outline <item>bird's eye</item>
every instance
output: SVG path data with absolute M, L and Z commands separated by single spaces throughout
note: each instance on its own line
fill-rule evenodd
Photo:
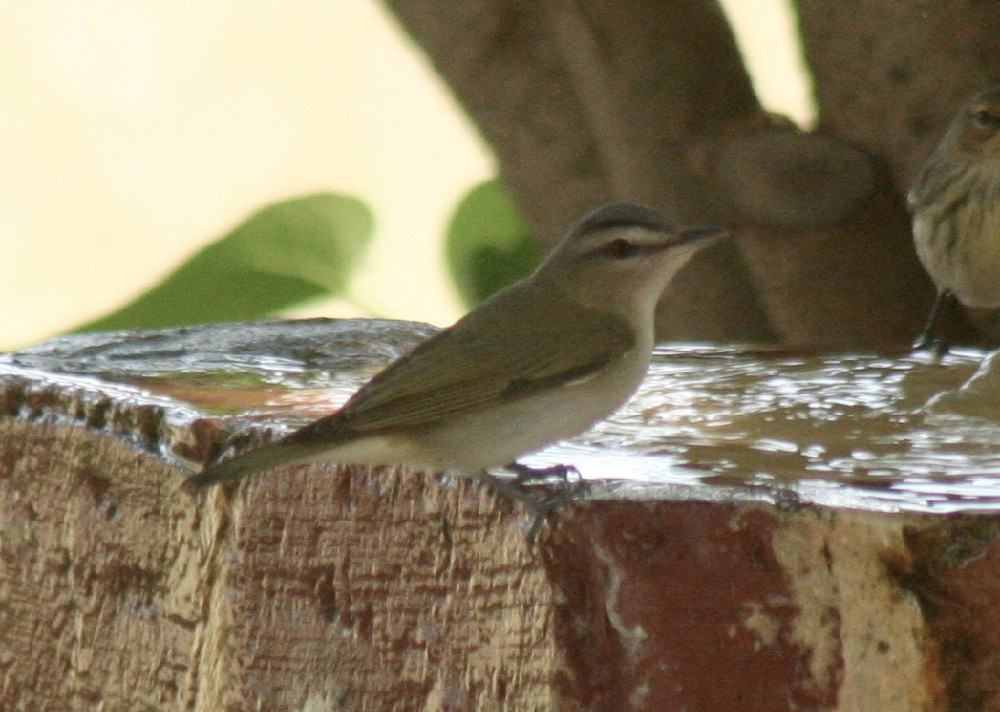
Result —
M 638 248 L 633 244 L 627 240 L 622 238 L 617 238 L 609 243 L 606 249 L 611 256 L 616 259 L 626 259 L 638 253 Z
M 973 124 L 978 128 L 983 129 L 996 130 L 1000 129 L 1000 115 L 991 112 L 985 109 L 980 109 L 973 112 L 972 117 Z

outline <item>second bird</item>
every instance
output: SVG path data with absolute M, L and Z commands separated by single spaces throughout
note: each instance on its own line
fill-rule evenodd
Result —
M 908 197 L 913 217 L 914 241 L 919 258 L 939 291 L 925 329 L 917 343 L 917 347 L 929 347 L 933 342 L 934 324 L 944 303 L 954 298 L 966 306 L 989 308 L 1000 307 L 1000 87 L 993 87 L 974 96 L 961 108 L 948 127 L 940 143 L 921 171 Z
M 578 223 L 531 276 L 497 293 L 446 330 L 438 333 L 376 375 L 339 410 L 268 445 L 221 462 L 187 479 L 189 487 L 199 488 L 277 466 L 318 461 L 346 464 L 399 464 L 471 474 L 512 463 L 517 457 L 581 432 L 619 408 L 634 393 L 646 373 L 654 343 L 654 310 L 660 294 L 693 254 L 723 232 L 717 228 L 677 229 L 659 212 L 637 204 L 616 203 L 597 210 Z

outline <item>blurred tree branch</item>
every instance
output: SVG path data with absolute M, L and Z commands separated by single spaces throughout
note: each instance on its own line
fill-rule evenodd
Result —
M 723 224 L 734 229 L 737 239 L 703 255 L 661 300 L 661 337 L 777 341 L 790 345 L 849 348 L 905 346 L 918 332 L 934 292 L 913 251 L 902 195 L 959 101 L 997 76 L 1000 8 L 990 3 L 928 3 L 923 0 L 800 0 L 800 28 L 820 107 L 819 129 L 808 134 L 759 107 L 724 13 L 713 0 L 548 0 L 469 0 L 446 7 L 429 0 L 384 0 L 427 54 L 497 152 L 501 174 L 542 243 L 553 244 L 572 220 L 602 202 L 620 199 L 640 200 L 666 209 L 678 222 Z

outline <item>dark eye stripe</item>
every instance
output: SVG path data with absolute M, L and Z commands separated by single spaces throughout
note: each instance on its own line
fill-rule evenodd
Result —
M 605 249 L 606 252 L 616 259 L 624 259 L 636 255 L 639 251 L 639 247 L 622 238 L 618 238 L 609 243 Z
M 973 112 L 972 117 L 975 124 L 983 128 L 990 128 L 995 129 L 1000 128 L 1000 115 L 993 113 L 985 109 L 980 109 Z
M 594 256 L 601 255 L 608 255 L 615 259 L 628 259 L 642 255 L 655 253 L 664 249 L 663 243 L 635 243 L 623 238 L 618 238 L 606 244 L 598 250 L 591 254 Z

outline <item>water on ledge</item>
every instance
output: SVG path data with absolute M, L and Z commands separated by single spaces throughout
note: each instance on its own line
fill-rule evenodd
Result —
M 634 398 L 619 412 L 585 434 L 523 459 L 530 465 L 570 464 L 592 483 L 595 497 L 726 499 L 758 499 L 789 504 L 803 502 L 894 511 L 1000 511 L 1000 402 L 990 389 L 965 385 L 989 355 L 978 351 L 955 351 L 938 362 L 926 355 L 799 354 L 701 346 L 669 346 L 657 350 L 649 375 Z M 0 356 L 0 383 L 19 378 L 73 392 L 76 399 L 107 398 L 163 408 L 170 433 L 206 418 L 234 433 L 269 427 L 283 432 L 334 410 L 377 370 L 433 331 L 425 325 L 372 320 L 311 321 L 221 325 L 162 331 L 61 337 L 33 349 Z M 972 382 L 993 383 L 990 374 L 982 373 Z M 160 442 L 161 452 L 171 454 L 170 442 Z
M 527 462 L 541 466 L 569 459 L 588 479 L 608 472 L 635 485 L 606 487 L 608 494 L 661 491 L 675 497 L 694 484 L 733 487 L 772 501 L 777 491 L 801 501 L 889 510 L 940 511 L 1000 511 L 1000 403 L 996 404 L 997 419 L 939 407 L 940 395 L 956 393 L 975 374 L 987 355 L 975 350 L 953 352 L 939 362 L 925 355 L 891 358 L 872 354 L 798 355 L 756 353 L 730 349 L 670 346 L 657 351 L 647 380 L 627 406 L 585 436 L 530 457 Z

